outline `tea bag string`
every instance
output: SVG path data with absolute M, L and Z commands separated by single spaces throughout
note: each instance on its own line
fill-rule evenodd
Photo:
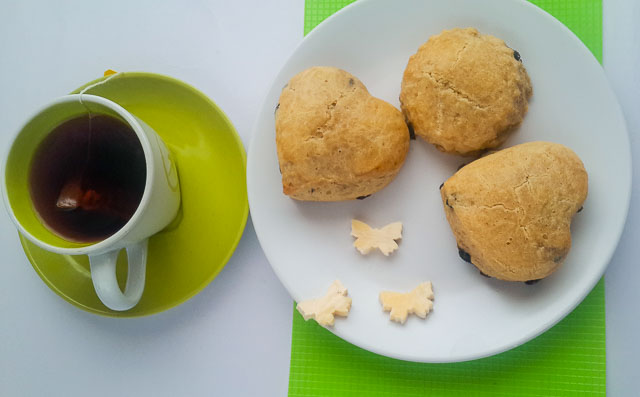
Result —
M 91 155 L 91 143 L 92 121 L 92 113 L 90 108 L 83 101 L 83 95 L 89 90 L 106 83 L 113 78 L 119 75 L 121 72 L 117 72 L 110 75 L 103 80 L 89 85 L 83 89 L 79 93 L 79 102 L 84 106 L 87 111 L 89 118 L 89 133 L 87 151 L 87 157 L 81 178 L 81 184 L 84 177 L 84 173 L 88 167 Z
M 89 125 L 87 149 L 87 156 L 85 164 L 82 173 L 80 180 L 82 184 L 84 178 L 84 174 L 89 164 L 91 156 L 91 147 L 92 125 L 92 117 L 93 115 L 90 108 L 84 103 L 83 99 L 83 95 L 89 90 L 106 83 L 113 78 L 119 75 L 121 73 L 117 72 L 112 74 L 105 79 L 96 83 L 89 85 L 80 91 L 79 96 L 79 102 L 84 106 L 87 111 L 89 119 Z
M 89 90 L 95 87 L 102 85 L 106 83 L 113 78 L 121 74 L 121 72 L 117 72 L 115 73 L 108 76 L 108 77 L 101 81 L 91 84 L 84 88 L 78 93 L 80 102 L 84 104 L 82 100 L 82 96 Z
M 118 75 L 118 72 L 101 81 L 90 85 L 81 90 L 79 94 L 79 101 L 81 105 L 85 107 L 88 115 L 88 131 L 86 155 L 84 165 L 80 170 L 80 175 L 73 178 L 65 183 L 60 192 L 56 204 L 59 209 L 66 211 L 71 211 L 83 206 L 84 201 L 92 201 L 98 199 L 97 194 L 89 189 L 85 192 L 84 182 L 91 160 L 92 123 L 93 114 L 90 108 L 83 100 L 82 96 L 89 90 L 97 86 L 104 84 L 114 77 Z

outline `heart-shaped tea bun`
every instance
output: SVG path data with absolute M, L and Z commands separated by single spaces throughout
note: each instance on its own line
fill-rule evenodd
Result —
M 473 155 L 484 150 L 499 147 L 521 123 L 528 108 L 528 100 L 532 93 L 531 83 L 519 53 L 506 45 L 504 41 L 493 36 L 481 34 L 474 28 L 461 29 L 455 28 L 430 37 L 409 60 L 403 76 L 400 100 L 403 112 L 417 135 L 434 145 L 443 152 L 462 155 Z
M 441 195 L 446 216 L 457 241 L 461 257 L 473 263 L 482 273 L 499 279 L 513 281 L 529 281 L 544 278 L 557 269 L 567 256 L 571 246 L 570 224 L 574 215 L 580 210 L 587 195 L 588 185 L 587 173 L 579 157 L 571 150 L 563 145 L 546 142 L 530 142 L 499 151 L 477 160 L 463 167 L 445 182 L 441 188 Z
M 282 92 L 276 112 L 276 142 L 284 194 L 298 200 L 325 201 L 336 201 L 363 198 L 382 189 L 396 176 L 405 160 L 409 147 L 410 134 L 401 112 L 387 102 L 371 96 L 365 86 L 357 78 L 345 71 L 331 67 L 313 67 L 294 76 Z

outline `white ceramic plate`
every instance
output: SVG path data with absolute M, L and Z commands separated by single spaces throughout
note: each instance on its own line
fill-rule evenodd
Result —
M 599 64 L 583 44 L 566 27 L 545 12 L 524 1 L 499 0 L 399 1 L 370 0 L 357 2 L 329 18 L 307 36 L 275 79 L 259 114 L 248 156 L 248 192 L 252 217 L 259 240 L 275 272 L 296 301 L 322 296 L 334 279 L 342 280 L 354 302 L 348 319 L 338 319 L 332 331 L 345 340 L 373 352 L 405 360 L 429 362 L 463 361 L 492 355 L 515 347 L 537 336 L 568 314 L 590 291 L 602 275 L 614 251 L 623 228 L 630 200 L 631 164 L 628 137 L 621 111 Z M 444 29 L 472 26 L 505 40 L 509 46 L 519 51 L 532 80 L 534 94 L 522 127 L 505 143 L 505 147 L 532 140 L 549 140 L 569 146 L 581 157 L 589 174 L 589 194 L 583 211 L 573 219 L 573 247 L 565 263 L 556 273 L 534 286 L 483 278 L 476 269 L 459 259 L 455 241 L 444 216 L 438 188 L 465 159 L 443 154 L 421 140 L 412 141 L 407 161 L 395 180 L 386 188 L 363 201 L 329 203 L 297 202 L 283 195 L 275 144 L 274 112 L 282 87 L 297 73 L 314 65 L 329 65 L 345 69 L 360 78 L 372 94 L 399 107 L 400 82 L 408 59 L 428 37 Z M 411 316 L 404 326 L 389 321 L 388 313 L 383 313 L 377 296 L 381 290 L 408 291 L 424 280 L 432 280 L 435 293 L 434 311 L 424 320 Z M 397 252 L 387 258 L 378 253 L 362 256 L 353 248 L 349 221 L 356 217 L 378 227 L 394 221 L 404 222 L 404 237 Z

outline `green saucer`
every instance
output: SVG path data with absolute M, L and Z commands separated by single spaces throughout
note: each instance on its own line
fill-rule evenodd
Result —
M 180 81 L 160 75 L 147 73 L 118 73 L 103 84 L 88 89 L 85 93 L 104 97 L 114 101 L 147 123 L 158 133 L 175 156 L 180 180 L 182 203 L 180 214 L 173 224 L 149 240 L 149 248 L 145 289 L 141 300 L 133 309 L 123 312 L 111 311 L 99 301 L 91 282 L 88 257 L 59 255 L 43 250 L 21 236 L 21 242 L 26 254 L 36 271 L 49 287 L 68 302 L 91 313 L 115 317 L 135 317 L 148 315 L 166 310 L 186 301 L 200 291 L 213 280 L 230 258 L 242 235 L 248 215 L 248 207 L 245 176 L 246 155 L 242 143 L 233 126 L 223 112 L 201 92 Z M 121 251 L 118 264 L 118 281 L 126 279 L 126 255 Z M 77 93 L 85 87 L 107 79 L 103 77 L 85 85 L 72 93 Z

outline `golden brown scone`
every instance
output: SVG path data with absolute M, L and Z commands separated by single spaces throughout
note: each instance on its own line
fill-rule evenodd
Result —
M 400 97 L 401 107 L 408 122 L 417 134 L 444 152 L 462 155 L 473 155 L 485 149 L 497 147 L 505 141 L 510 132 L 520 125 L 528 108 L 528 100 L 532 94 L 530 79 L 520 59 L 520 54 L 507 46 L 504 41 L 490 35 L 483 35 L 473 28 L 447 30 L 428 39 L 410 59 L 404 73 Z
M 293 77 L 282 92 L 276 112 L 276 142 L 284 193 L 295 199 L 318 201 L 336 201 L 363 198 L 383 188 L 395 177 L 404 162 L 408 151 L 410 135 L 401 112 L 387 102 L 371 96 L 364 85 L 354 76 L 343 70 L 331 67 L 312 67 Z
M 579 157 L 564 145 L 546 142 L 531 142 L 505 149 L 477 160 L 463 167 L 441 186 L 441 195 L 446 216 L 457 241 L 461 257 L 473 263 L 482 273 L 499 279 L 513 281 L 529 281 L 541 279 L 549 275 L 563 262 L 571 247 L 570 225 L 573 217 L 581 208 L 587 195 L 588 185 L 587 173 Z

